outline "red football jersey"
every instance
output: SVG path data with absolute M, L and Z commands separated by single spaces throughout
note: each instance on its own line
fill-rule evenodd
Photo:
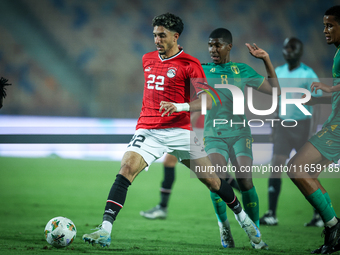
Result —
M 181 103 L 190 102 L 190 99 L 202 89 L 199 88 L 206 88 L 203 83 L 207 84 L 205 75 L 200 63 L 197 59 L 185 53 L 182 50 L 170 58 L 162 59 L 157 51 L 148 53 L 143 56 L 143 66 L 145 79 L 143 101 L 141 112 L 137 124 L 136 129 L 155 129 L 176 128 L 191 129 L 190 116 L 190 112 L 176 112 L 169 116 L 161 117 L 159 110 L 161 101 L 165 101 L 177 103 Z

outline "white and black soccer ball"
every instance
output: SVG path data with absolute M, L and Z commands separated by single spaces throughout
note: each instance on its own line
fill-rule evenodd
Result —
M 64 217 L 59 216 L 52 219 L 46 225 L 44 233 L 45 233 L 45 238 L 48 243 L 57 248 L 61 248 L 66 247 L 71 244 L 74 240 L 76 236 L 76 227 L 74 223 L 69 219 Z

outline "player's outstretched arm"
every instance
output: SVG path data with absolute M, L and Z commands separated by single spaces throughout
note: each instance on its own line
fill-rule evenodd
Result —
M 248 49 L 250 54 L 256 58 L 261 59 L 264 61 L 265 66 L 268 77 L 268 81 L 267 78 L 258 90 L 260 91 L 267 94 L 272 94 L 272 88 L 277 88 L 277 93 L 278 97 L 281 93 L 281 92 L 278 80 L 276 75 L 275 70 L 272 64 L 268 53 L 264 50 L 258 47 L 255 43 L 252 45 L 246 43 L 246 45 Z
M 311 85 L 311 92 L 314 92 L 314 90 L 316 94 L 319 89 L 323 91 L 323 92 L 330 93 L 338 91 L 340 91 L 340 84 L 338 84 L 335 86 L 330 86 L 320 82 L 313 82 Z
M 331 104 L 331 96 L 315 97 L 312 96 L 310 100 L 302 105 L 307 105 L 312 106 L 318 104 Z M 305 93 L 302 97 L 303 98 L 307 97 L 306 96 Z
M 338 84 L 335 86 L 330 86 L 320 82 L 313 82 L 311 85 L 311 90 L 312 94 L 313 92 L 317 93 L 318 90 L 322 90 L 323 92 L 330 93 L 338 91 L 340 91 L 340 84 Z M 331 104 L 331 96 L 324 96 L 322 97 L 311 97 L 311 98 L 307 103 L 306 101 L 305 105 L 310 105 L 310 106 L 318 104 Z M 301 96 L 304 97 L 305 97 L 305 95 Z
M 194 112 L 195 111 L 199 111 L 201 110 L 202 100 L 202 94 L 207 94 L 204 92 L 199 95 L 199 98 L 189 103 L 176 103 L 164 101 L 161 101 L 160 104 L 159 112 L 163 112 L 161 116 L 163 117 L 167 115 L 168 116 L 175 112 L 188 111 Z M 207 104 L 207 109 L 211 109 L 212 105 L 212 100 L 210 96 L 206 96 Z

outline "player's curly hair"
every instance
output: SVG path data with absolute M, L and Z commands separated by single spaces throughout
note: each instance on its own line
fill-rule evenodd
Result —
M 7 94 L 6 95 L 6 90 L 5 86 L 8 86 L 12 84 L 7 83 L 8 81 L 9 80 L 2 77 L 0 79 L 0 97 L 5 98 Z
M 223 38 L 224 42 L 228 43 L 228 44 L 232 43 L 232 36 L 231 32 L 227 29 L 223 28 L 216 28 L 218 29 L 213 30 L 209 36 L 209 38 Z
M 171 31 L 179 33 L 179 35 L 181 34 L 184 28 L 184 25 L 181 19 L 177 16 L 168 12 L 169 13 L 162 14 L 157 16 L 153 18 L 152 23 L 152 25 L 153 27 L 158 26 L 162 26 L 167 29 Z
M 324 15 L 328 15 L 335 16 L 335 20 L 339 25 L 340 23 L 340 5 L 335 5 L 337 6 L 334 6 L 330 8 L 327 10 L 326 11 Z

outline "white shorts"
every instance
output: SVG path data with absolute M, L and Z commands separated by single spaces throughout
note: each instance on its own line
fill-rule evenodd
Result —
M 149 166 L 156 160 L 161 157 L 166 153 L 176 156 L 179 161 L 190 159 L 195 159 L 202 158 L 207 156 L 202 143 L 196 136 L 195 132 L 189 130 L 178 128 L 170 128 L 168 129 L 138 129 L 135 133 L 127 148 L 127 151 L 133 151 L 141 155 L 145 161 Z M 149 168 L 147 166 L 146 170 Z
M 194 131 L 197 137 L 200 141 L 203 141 L 204 133 L 204 128 L 193 128 Z

